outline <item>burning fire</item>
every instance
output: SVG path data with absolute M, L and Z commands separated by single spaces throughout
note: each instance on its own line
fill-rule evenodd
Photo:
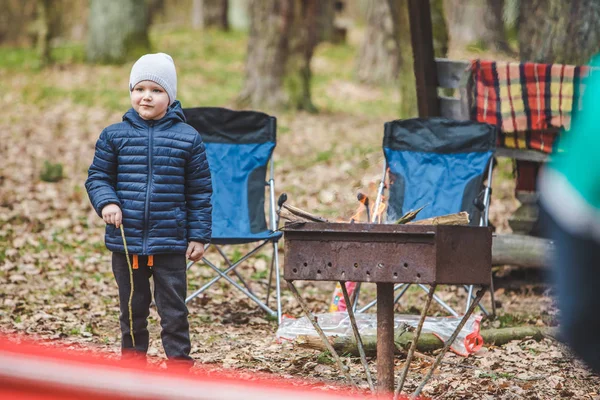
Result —
M 369 199 L 369 197 L 361 192 L 358 192 L 357 199 L 359 200 L 360 204 L 355 213 L 350 219 L 350 222 L 361 222 L 362 216 L 366 211 L 366 222 L 371 223 L 382 223 L 383 214 L 387 207 L 386 198 L 383 194 L 379 205 L 372 203 Z
M 370 201 L 369 196 L 361 192 L 358 191 L 357 198 L 360 204 L 354 214 L 350 219 L 350 222 L 360 222 L 363 214 L 366 214 L 366 223 L 382 223 L 384 213 L 387 207 L 387 200 L 385 195 L 382 195 L 378 205 L 376 201 Z M 369 192 L 376 194 L 372 197 L 376 198 L 377 189 L 374 183 L 369 185 Z

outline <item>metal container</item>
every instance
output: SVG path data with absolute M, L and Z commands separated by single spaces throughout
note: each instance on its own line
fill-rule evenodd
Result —
M 490 228 L 484 227 L 437 225 L 408 225 L 341 223 L 309 223 L 289 224 L 284 228 L 285 250 L 284 280 L 352 281 L 361 282 L 489 285 L 491 277 L 491 257 L 492 237 Z

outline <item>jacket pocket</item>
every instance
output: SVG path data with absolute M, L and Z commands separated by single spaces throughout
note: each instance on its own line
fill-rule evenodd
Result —
M 186 215 L 184 211 L 180 208 L 176 209 L 177 232 L 177 238 L 181 240 L 185 238 L 186 236 Z
M 120 234 L 120 230 L 116 228 L 114 224 L 107 224 L 106 227 L 106 234 L 111 237 L 119 236 Z

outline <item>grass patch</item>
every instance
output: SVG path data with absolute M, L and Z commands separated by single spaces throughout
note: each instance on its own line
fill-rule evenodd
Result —
M 483 372 L 478 375 L 478 378 L 483 379 L 490 379 L 494 380 L 503 379 L 510 379 L 514 378 L 515 375 L 510 373 L 505 373 L 501 372 L 497 373 L 491 372 Z
M 528 322 L 527 318 L 522 316 L 510 314 L 497 315 L 497 321 L 500 323 L 499 328 L 515 327 L 524 325 Z
M 335 362 L 331 355 L 328 351 L 324 351 L 326 352 L 321 352 L 317 357 L 316 362 L 320 364 L 331 365 L 335 363 Z

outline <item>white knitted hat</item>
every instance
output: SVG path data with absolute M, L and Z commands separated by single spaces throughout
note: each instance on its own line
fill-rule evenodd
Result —
M 148 80 L 156 83 L 163 87 L 169 97 L 170 105 L 176 100 L 177 92 L 177 76 L 175 66 L 172 57 L 164 53 L 157 53 L 155 54 L 147 54 L 138 59 L 131 69 L 129 87 L 130 93 L 137 84 L 142 81 Z

